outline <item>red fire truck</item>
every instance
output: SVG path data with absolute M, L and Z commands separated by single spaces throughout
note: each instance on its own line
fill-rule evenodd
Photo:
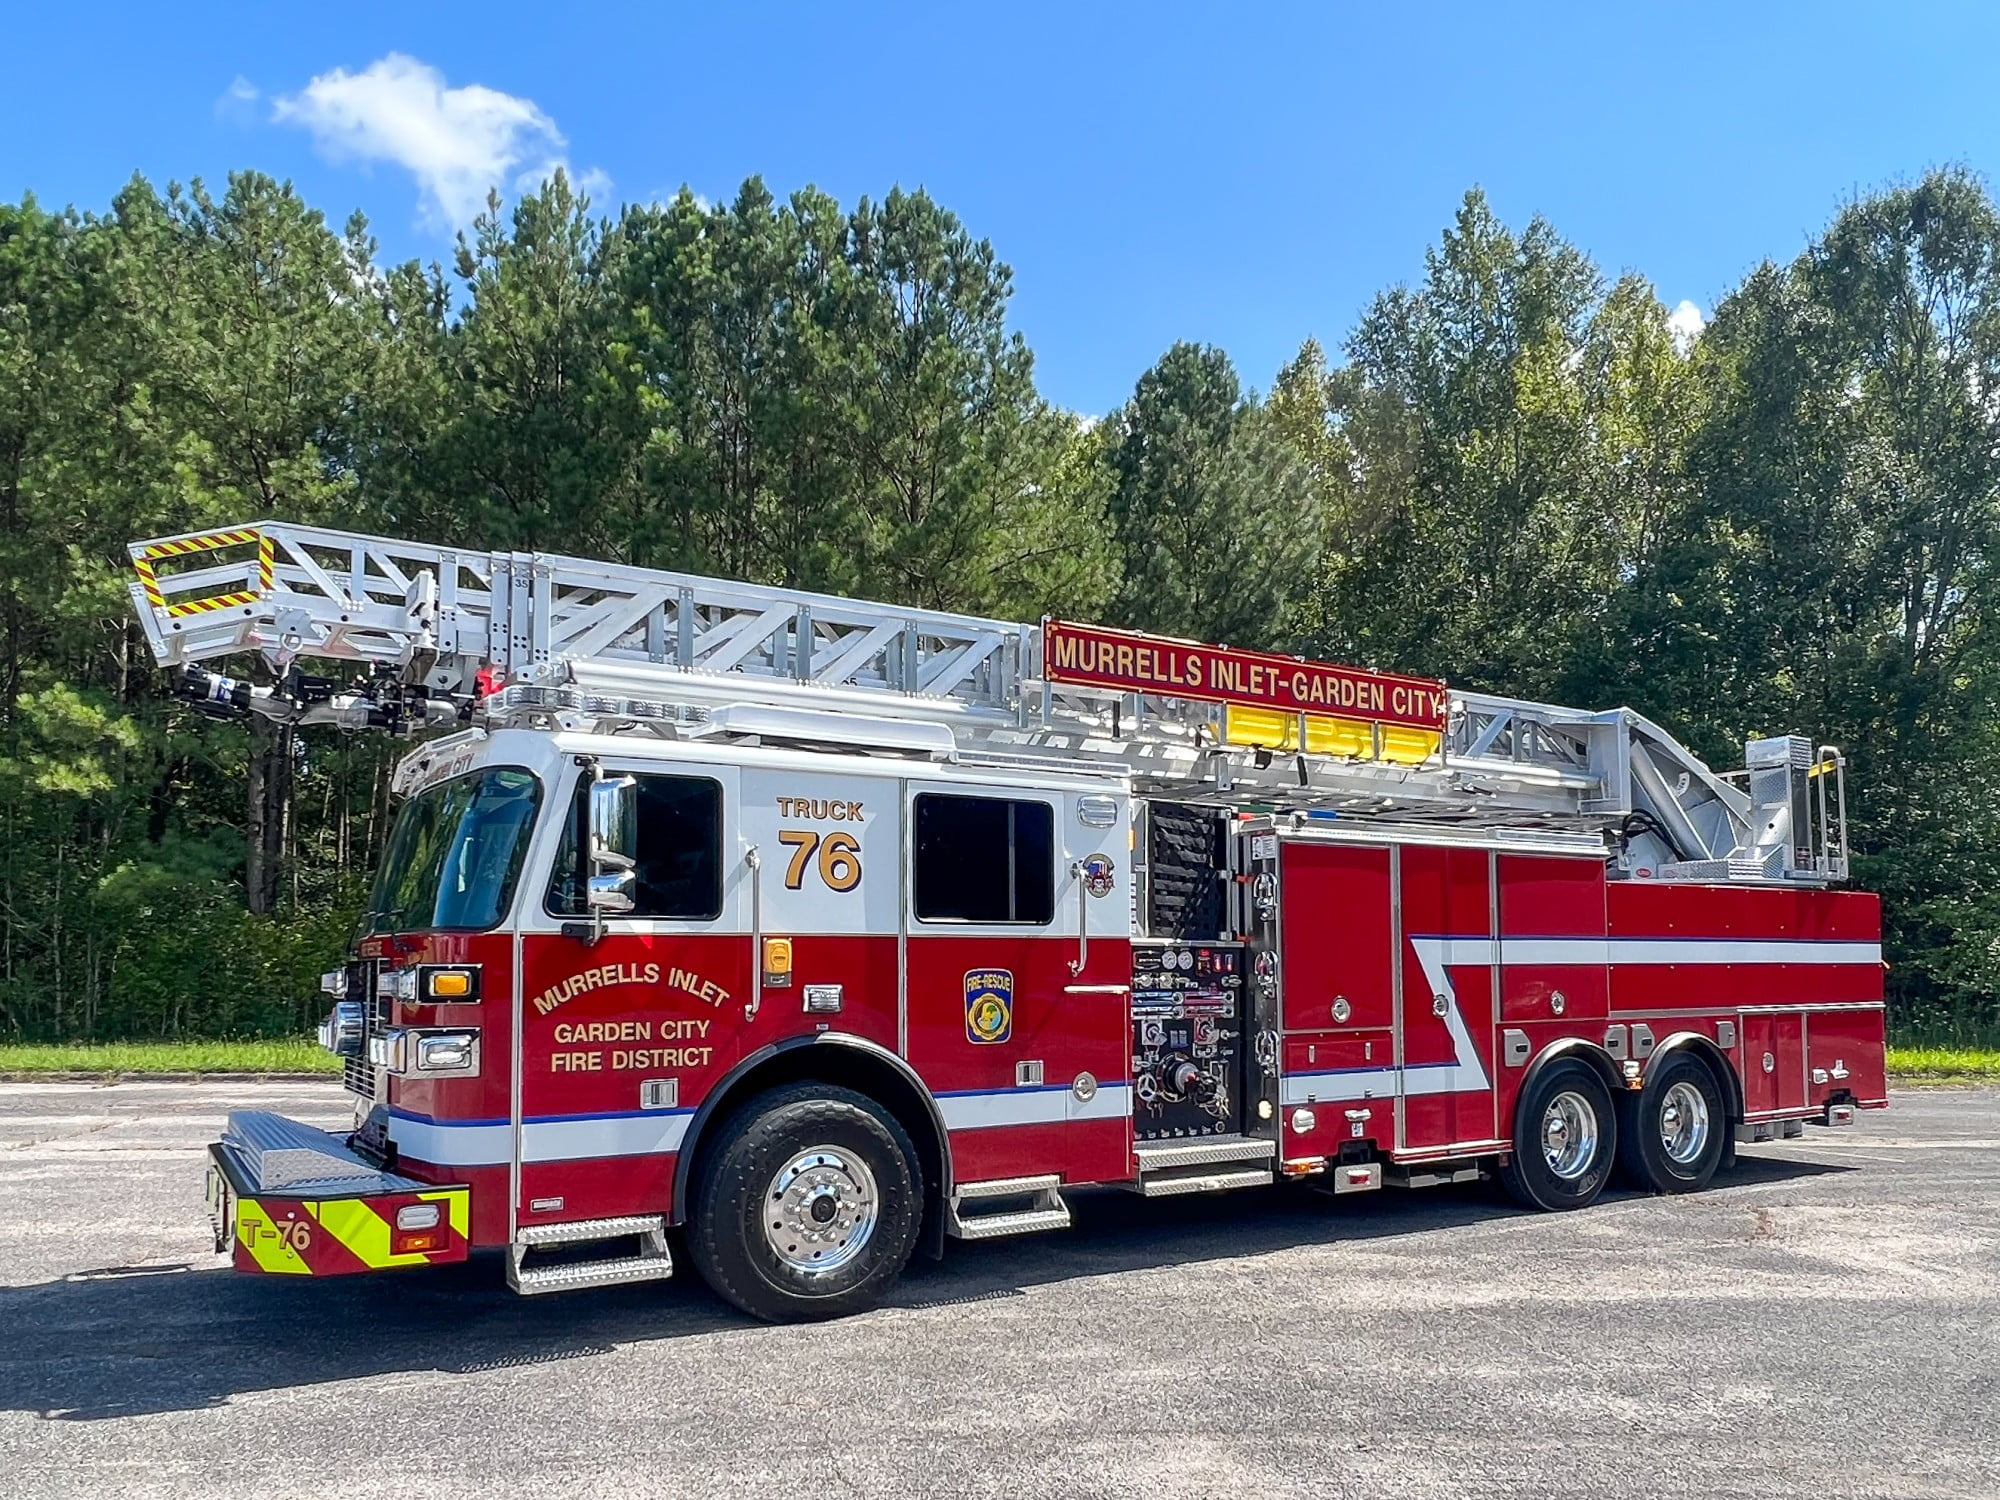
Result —
M 344 1060 L 356 1127 L 338 1137 L 262 1111 L 232 1114 L 207 1178 L 218 1243 L 244 1271 L 313 1276 L 461 1260 L 473 1246 L 504 1249 L 510 1283 L 525 1294 L 669 1276 L 679 1253 L 726 1299 L 764 1319 L 829 1316 L 875 1303 L 920 1245 L 1065 1227 L 1073 1188 L 1110 1184 L 1150 1196 L 1220 1191 L 1303 1177 L 1339 1193 L 1495 1177 L 1525 1205 L 1582 1209 L 1614 1176 L 1663 1193 L 1702 1188 L 1741 1142 L 1792 1136 L 1886 1105 L 1879 916 L 1874 896 L 1833 889 L 1848 870 L 1842 757 L 1791 735 L 1750 741 L 1743 773 L 1716 774 L 1643 716 L 1493 698 L 1423 680 L 1050 620 L 1029 626 L 539 554 L 477 553 L 272 522 L 134 544 L 134 607 L 181 694 L 207 711 L 423 736 L 396 773 L 402 804 L 351 961 L 323 981 L 336 1002 L 321 1039 Z M 265 661 L 254 683 L 200 665 L 243 652 Z

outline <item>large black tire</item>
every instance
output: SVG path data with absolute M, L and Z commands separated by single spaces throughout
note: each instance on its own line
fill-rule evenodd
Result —
M 724 1123 L 698 1167 L 693 1188 L 686 1242 L 697 1271 L 716 1293 L 756 1318 L 774 1322 L 829 1318 L 865 1310 L 881 1300 L 906 1265 L 918 1237 L 923 1211 L 922 1180 L 915 1148 L 900 1123 L 876 1102 L 844 1088 L 805 1082 L 771 1090 L 753 1099 Z
M 1557 1060 L 1539 1072 L 1517 1100 L 1513 1152 L 1499 1174 L 1508 1194 L 1524 1206 L 1550 1211 L 1582 1208 L 1595 1200 L 1605 1187 L 1616 1157 L 1619 1121 L 1611 1094 L 1595 1070 L 1580 1060 Z
M 1622 1115 L 1619 1149 L 1620 1177 L 1637 1187 L 1665 1193 L 1695 1192 L 1707 1186 L 1723 1159 L 1729 1125 L 1726 1102 L 1716 1075 L 1704 1059 L 1687 1052 L 1675 1052 L 1657 1062 L 1648 1074 L 1644 1091 L 1630 1101 Z

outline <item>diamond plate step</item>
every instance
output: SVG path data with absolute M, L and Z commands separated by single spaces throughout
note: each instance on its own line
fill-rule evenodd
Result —
M 670 1257 L 643 1255 L 596 1262 L 582 1262 L 552 1266 L 510 1269 L 510 1284 L 522 1296 L 670 1278 L 674 1272 Z
M 1172 1175 L 1141 1177 L 1136 1188 L 1144 1196 L 1153 1197 L 1170 1196 L 1269 1185 L 1274 1179 L 1272 1172 L 1264 1167 L 1200 1173 L 1176 1173 Z
M 579 1243 L 660 1231 L 664 1221 L 657 1215 L 628 1216 L 521 1226 L 516 1235 L 517 1243 L 528 1246 L 541 1246 Z
M 974 1240 L 1050 1230 L 1069 1227 L 1072 1221 L 1067 1205 L 1058 1208 L 1025 1210 L 959 1219 L 954 1230 L 954 1237 L 965 1240 Z
M 510 1250 L 507 1271 L 508 1284 L 519 1294 L 530 1295 L 668 1278 L 675 1269 L 666 1242 L 665 1221 L 661 1215 L 636 1215 L 519 1227 Z M 641 1240 L 641 1253 L 598 1260 L 564 1261 L 544 1266 L 527 1265 L 527 1254 L 534 1248 L 589 1243 L 636 1236 Z
M 1240 1161 L 1268 1161 L 1275 1158 L 1276 1141 L 1234 1135 L 1185 1141 L 1159 1141 L 1139 1142 L 1133 1150 L 1141 1174 L 1172 1168 Z
M 959 1184 L 947 1208 L 947 1232 L 957 1239 L 972 1240 L 1066 1228 L 1072 1223 L 1070 1210 L 1060 1194 L 1060 1177 L 1050 1174 Z M 1027 1206 L 984 1213 L 976 1211 L 976 1204 L 1024 1197 L 1034 1200 Z
M 961 1200 L 997 1197 L 1052 1191 L 1059 1187 L 1060 1179 L 1056 1174 L 1049 1174 L 957 1184 L 956 1196 Z

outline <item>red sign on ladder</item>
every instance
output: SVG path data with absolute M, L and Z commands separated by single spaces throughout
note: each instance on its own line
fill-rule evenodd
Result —
M 1445 728 L 1450 696 L 1442 682 L 1047 619 L 1043 623 L 1043 671 L 1050 682 L 1124 689 L 1195 700 L 1391 724 L 1441 731 Z

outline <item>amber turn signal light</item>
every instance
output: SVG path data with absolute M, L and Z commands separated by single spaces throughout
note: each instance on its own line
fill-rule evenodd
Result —
M 430 1002 L 470 1001 L 478 998 L 477 972 L 471 967 L 425 967 L 422 978 L 423 997 Z

